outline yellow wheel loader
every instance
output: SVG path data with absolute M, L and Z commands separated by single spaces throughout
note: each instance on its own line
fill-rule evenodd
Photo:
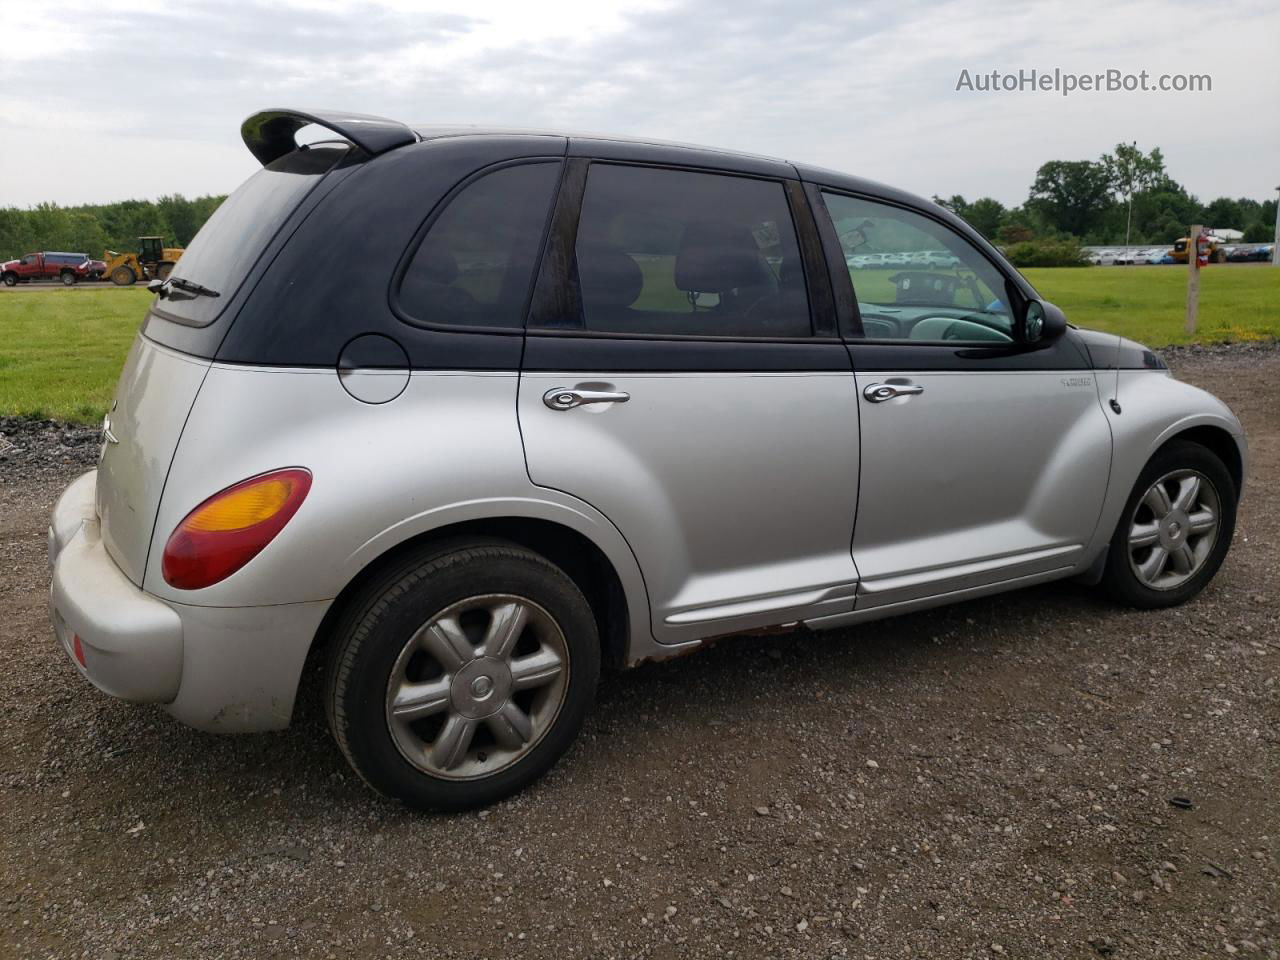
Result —
M 116 285 L 131 285 L 140 280 L 166 279 L 183 253 L 185 248 L 163 247 L 163 237 L 140 237 L 138 251 L 121 253 L 109 250 L 104 251 L 106 266 L 104 273 Z

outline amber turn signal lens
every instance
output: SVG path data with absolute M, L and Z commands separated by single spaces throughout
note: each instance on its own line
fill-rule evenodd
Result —
M 312 478 L 310 472 L 302 468 L 288 468 L 256 476 L 229 487 L 206 500 L 189 513 L 168 538 L 163 556 L 162 569 L 165 582 L 178 589 L 200 589 L 221 581 L 241 568 L 266 547 L 295 514 L 309 491 Z

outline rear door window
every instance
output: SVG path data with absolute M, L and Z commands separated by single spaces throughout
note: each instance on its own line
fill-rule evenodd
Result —
M 560 162 L 534 162 L 499 168 L 464 186 L 434 219 L 406 269 L 398 293 L 398 307 L 403 317 L 414 324 L 509 329 L 522 327 L 543 240 L 549 211 L 561 168 Z
M 638 335 L 752 338 L 811 336 L 812 327 L 801 257 L 786 193 L 781 182 L 728 175 L 594 162 L 589 170 L 576 239 L 576 259 L 582 306 L 582 326 L 588 331 Z
M 155 311 L 165 318 L 196 327 L 211 324 L 258 261 L 279 229 L 311 190 L 347 154 L 347 146 L 327 145 L 301 148 L 282 157 L 255 173 L 219 206 L 186 249 L 172 271 L 172 275 L 217 292 L 219 297 L 194 295 L 173 287 L 166 298 L 158 302 Z

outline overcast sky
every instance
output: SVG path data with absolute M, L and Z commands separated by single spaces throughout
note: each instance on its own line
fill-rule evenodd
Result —
M 1078 1 L 1038 6 L 1022 0 L 867 0 L 860 2 L 693 0 L 618 3 L 608 0 L 473 0 L 469 2 L 220 0 L 106 7 L 98 0 L 66 0 L 22 10 L 15 0 L 0 0 L 0 206 L 103 201 L 229 192 L 256 167 L 237 134 L 243 117 L 266 106 L 335 107 L 412 121 L 512 125 L 624 133 L 741 149 L 837 168 L 925 194 L 992 196 L 1008 204 L 1023 202 L 1038 165 L 1049 159 L 1093 159 L 1123 139 L 1162 148 L 1171 174 L 1204 200 L 1221 195 L 1271 198 L 1280 179 L 1280 6 L 1268 2 Z M 959 75 L 1022 69 L 1210 74 L 1212 93 L 985 93 L 956 91 Z

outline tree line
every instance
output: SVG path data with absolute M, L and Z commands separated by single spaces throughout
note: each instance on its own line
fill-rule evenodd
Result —
M 84 253 L 93 258 L 101 258 L 105 249 L 120 251 L 136 250 L 139 236 L 162 236 L 166 245 L 185 247 L 226 196 L 204 196 L 191 199 L 175 194 L 155 201 L 131 200 L 108 204 L 70 206 L 42 203 L 30 209 L 0 208 L 0 261 L 39 251 L 60 251 Z
M 1025 203 L 1009 208 L 989 196 L 969 202 L 961 195 L 933 199 L 962 217 L 993 242 L 1003 246 L 1017 265 L 1065 265 L 1083 262 L 1082 245 L 1138 244 L 1163 245 L 1187 234 L 1190 224 L 1243 230 L 1246 243 L 1272 240 L 1277 201 L 1221 197 L 1204 204 L 1168 175 L 1160 148 L 1145 153 L 1134 144 L 1121 144 L 1097 160 L 1050 161 L 1039 167 Z M 155 201 L 133 200 L 108 204 L 65 207 L 46 202 L 29 209 L 0 208 L 0 261 L 43 250 L 82 252 L 101 258 L 103 249 L 134 250 L 139 236 L 163 236 L 166 245 L 186 246 L 226 196 L 204 196 L 190 199 L 174 194 Z
M 1245 242 L 1266 242 L 1273 239 L 1277 200 L 1220 197 L 1205 204 L 1168 175 L 1160 148 L 1145 153 L 1134 144 L 1121 144 L 1097 160 L 1049 161 L 1039 168 L 1024 204 L 1009 208 L 988 196 L 971 202 L 959 195 L 932 198 L 965 219 L 992 242 L 1002 245 L 1018 265 L 1062 265 L 1083 262 L 1080 246 L 1121 244 L 1164 245 L 1186 235 L 1191 224 L 1242 230 Z

